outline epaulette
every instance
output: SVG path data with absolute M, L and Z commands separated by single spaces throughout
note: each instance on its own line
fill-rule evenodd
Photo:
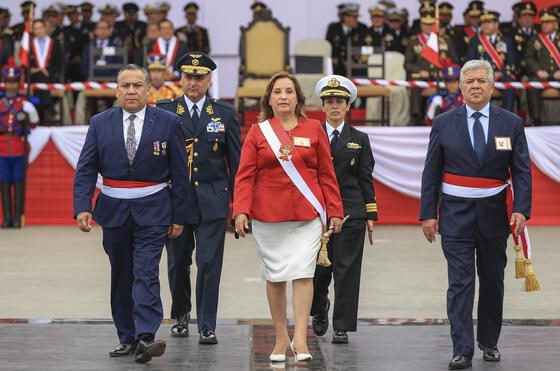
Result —
M 224 107 L 231 110 L 235 111 L 235 107 L 231 104 L 222 100 L 216 99 L 217 98 L 212 98 L 211 100 L 212 104 L 216 104 L 216 105 Z
M 173 99 L 165 99 L 159 100 L 156 102 L 156 106 L 158 106 L 166 104 L 175 103 L 175 98 L 171 98 Z

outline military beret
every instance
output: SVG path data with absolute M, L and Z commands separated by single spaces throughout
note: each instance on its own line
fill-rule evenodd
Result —
M 460 74 L 460 68 L 457 66 L 451 66 L 442 70 L 443 79 L 446 80 L 459 80 Z
M 124 3 L 122 7 L 124 13 L 137 13 L 139 10 L 139 8 L 137 4 L 130 2 L 128 3 Z
M 558 16 L 556 12 L 555 12 L 550 8 L 546 8 L 541 10 L 539 15 L 540 17 L 541 22 L 555 22 L 558 20 Z
M 194 13 L 198 12 L 199 8 L 199 7 L 196 3 L 192 2 L 190 2 L 186 4 L 184 8 L 183 7 L 184 12 L 191 13 L 189 12 L 194 12 Z
M 88 2 L 84 2 L 79 5 L 81 11 L 92 11 L 94 7 L 94 5 L 92 3 Z
M 357 95 L 357 89 L 355 85 L 347 78 L 339 75 L 327 75 L 319 80 L 315 87 L 315 91 L 317 96 L 322 99 L 329 97 L 339 97 L 347 99 L 350 104 L 356 99 Z
M 209 56 L 202 52 L 197 51 L 193 51 L 183 55 L 176 62 L 176 69 L 188 75 L 206 75 L 215 70 L 217 66 L 213 60 Z
M 166 56 L 164 55 L 152 53 L 147 56 L 147 69 L 150 70 L 164 70 L 168 67 L 166 67 L 165 62 Z
M 15 65 L 13 57 L 10 57 L 8 63 L 2 67 L 2 77 L 4 81 L 19 81 L 21 76 L 22 72 L 21 68 Z
M 500 13 L 493 11 L 487 10 L 485 9 L 482 13 L 480 17 L 480 21 L 482 22 L 493 21 L 498 21 L 500 16 Z
M 25 1 L 20 4 L 20 8 L 24 9 L 28 8 L 32 6 L 35 8 L 36 8 L 36 3 L 32 1 Z

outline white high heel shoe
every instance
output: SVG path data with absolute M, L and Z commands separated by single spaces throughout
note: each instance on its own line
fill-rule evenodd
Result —
M 290 343 L 290 347 L 292 352 L 293 352 L 295 360 L 298 362 L 309 361 L 313 360 L 313 358 L 311 354 L 307 353 L 298 353 L 295 348 L 292 340 Z
M 286 358 L 285 354 L 270 354 L 270 358 L 269 356 L 270 362 L 285 362 Z

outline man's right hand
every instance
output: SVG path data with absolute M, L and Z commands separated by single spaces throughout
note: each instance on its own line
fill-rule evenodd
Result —
M 439 228 L 438 221 L 437 219 L 427 219 L 423 220 L 422 225 L 423 232 L 428 242 L 433 243 L 431 242 L 435 242 L 437 233 Z
M 88 212 L 80 212 L 77 216 L 76 221 L 77 219 L 77 224 L 79 229 L 84 232 L 90 232 L 90 231 L 92 227 L 91 225 L 92 221 L 92 214 Z

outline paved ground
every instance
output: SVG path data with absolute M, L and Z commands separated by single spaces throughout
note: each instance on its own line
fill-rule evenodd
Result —
M 114 328 L 104 320 L 109 319 L 109 263 L 101 247 L 101 234 L 98 227 L 87 235 L 71 227 L 30 227 L 23 230 L 0 230 L 0 319 L 31 319 L 30 324 L 6 324 L 12 320 L 0 321 L 0 370 L 143 370 L 129 359 L 111 359 L 105 356 L 116 340 Z M 448 325 L 418 326 L 379 326 L 385 323 L 401 323 L 396 318 L 410 319 L 411 323 L 444 323 L 445 311 L 446 267 L 439 243 L 431 246 L 423 240 L 419 227 L 377 226 L 374 247 L 366 246 L 363 268 L 359 316 L 362 320 L 348 347 L 330 345 L 330 334 L 320 339 L 310 336 L 310 348 L 316 359 L 310 364 L 295 364 L 292 357 L 283 365 L 286 369 L 345 370 L 445 370 L 451 352 Z M 154 370 L 247 370 L 271 369 L 267 359 L 272 340 L 268 309 L 252 239 L 238 241 L 228 234 L 220 297 L 218 333 L 220 344 L 215 347 L 201 347 L 196 338 L 178 339 L 168 338 L 169 324 L 165 324 L 159 334 L 168 341 L 167 355 L 147 366 Z M 560 227 L 531 227 L 535 267 L 543 290 L 535 293 L 521 293 L 522 281 L 513 279 L 513 249 L 509 249 L 504 318 L 512 320 L 504 329 L 500 344 L 504 359 L 500 364 L 490 365 L 480 360 L 480 354 L 475 355 L 474 368 L 485 370 L 556 370 L 560 352 L 560 326 L 548 326 L 560 324 L 560 271 L 557 264 L 560 260 Z M 161 266 L 162 295 L 167 317 L 170 302 L 164 253 Z M 56 324 L 40 324 L 53 318 L 66 319 Z M 83 318 L 96 319 L 95 324 L 79 324 Z M 519 326 L 519 324 L 546 325 L 542 326 Z

